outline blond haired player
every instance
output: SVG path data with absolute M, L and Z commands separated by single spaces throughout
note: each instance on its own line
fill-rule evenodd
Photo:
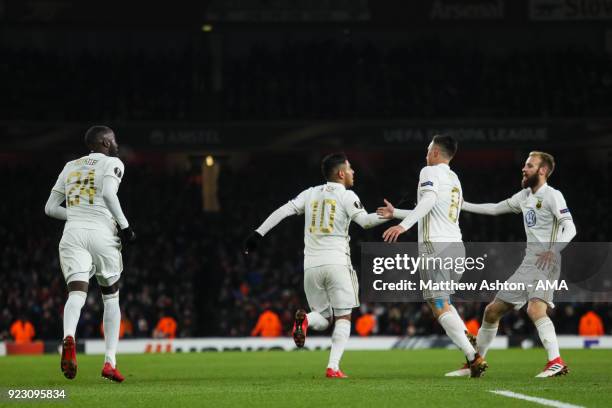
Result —
M 331 349 L 326 374 L 328 378 L 343 378 L 347 377 L 340 369 L 340 361 L 350 334 L 352 309 L 360 305 L 358 295 L 359 290 L 357 277 L 351 263 L 348 229 L 352 221 L 364 228 L 370 228 L 387 221 L 378 217 L 375 213 L 369 214 L 365 211 L 357 195 L 351 190 L 354 180 L 354 171 L 346 156 L 341 153 L 327 155 L 322 162 L 322 173 L 328 183 L 306 189 L 295 198 L 273 212 L 247 239 L 245 246 L 245 253 L 254 251 L 263 237 L 287 216 L 305 214 L 304 237 L 304 289 L 311 312 L 307 313 L 303 310 L 296 311 L 293 332 L 293 337 L 297 347 L 304 347 L 308 328 L 319 331 L 327 329 L 333 317 L 334 324 Z
M 569 243 L 576 234 L 576 229 L 562 193 L 547 184 L 548 179 L 555 169 L 555 162 L 553 156 L 547 153 L 535 151 L 530 153 L 522 169 L 522 185 L 523 189 L 508 199 L 495 204 L 473 204 L 465 201 L 462 206 L 463 210 L 479 214 L 496 215 L 507 213 L 522 213 L 527 242 L 525 257 L 517 270 L 507 281 L 515 283 L 524 283 L 527 289 L 523 291 L 499 291 L 494 301 L 487 305 L 482 324 L 477 337 L 477 348 L 484 357 L 497 333 L 499 322 L 503 315 L 514 308 L 518 310 L 527 303 L 527 314 L 533 322 L 548 356 L 548 362 L 543 371 L 535 377 L 542 378 L 568 374 L 567 364 L 561 358 L 554 325 L 547 313 L 548 307 L 553 307 L 553 289 L 537 289 L 537 282 L 559 279 L 561 263 L 560 251 Z
M 457 150 L 457 141 L 450 135 L 435 135 L 427 148 L 426 165 L 420 173 L 417 191 L 417 206 L 411 211 L 395 209 L 387 202 L 387 207 L 382 207 L 377 210 L 378 214 L 386 218 L 403 218 L 401 223 L 386 230 L 383 235 L 385 242 L 395 242 L 400 234 L 404 233 L 418 222 L 418 239 L 419 253 L 435 259 L 456 258 L 465 258 L 465 250 L 459 225 L 459 218 L 462 195 L 461 183 L 455 172 L 450 169 L 449 164 Z M 464 323 L 450 301 L 453 290 L 433 290 L 425 289 L 423 295 L 434 315 L 449 337 L 465 355 L 467 361 L 466 368 L 471 377 L 480 377 L 488 367 L 486 362 L 475 349 Z M 462 276 L 454 270 L 438 266 L 422 268 L 419 271 L 421 280 L 444 284 L 451 281 L 458 281 Z
M 66 378 L 73 379 L 77 373 L 75 333 L 81 310 L 87 297 L 89 279 L 95 275 L 101 289 L 104 306 L 103 324 L 106 350 L 102 376 L 113 381 L 122 382 L 124 378 L 116 367 L 116 355 L 121 317 L 119 302 L 119 281 L 123 268 L 121 252 L 122 244 L 135 240 L 135 235 L 123 213 L 117 194 L 120 183 L 124 175 L 124 165 L 117 156 L 118 146 L 113 131 L 105 126 L 93 126 L 86 132 L 85 142 L 90 151 L 88 155 L 67 163 L 55 183 L 45 207 L 45 212 L 48 216 L 66 221 L 59 247 L 60 264 L 69 292 L 69 296 L 64 308 L 63 324 L 64 336 L 62 344 L 61 369 Z M 65 201 L 66 207 L 60 205 Z

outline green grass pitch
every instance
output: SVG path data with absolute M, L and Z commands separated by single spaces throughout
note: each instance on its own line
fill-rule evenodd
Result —
M 65 380 L 59 369 L 59 356 L 15 357 L 0 357 L 0 386 L 6 396 L 6 389 L 65 389 L 69 398 L 63 402 L 13 402 L 1 397 L 0 405 L 17 407 L 68 406 L 91 407 L 160 407 L 173 408 L 186 406 L 225 407 L 390 407 L 470 407 L 543 406 L 490 393 L 489 390 L 503 390 L 590 407 L 612 407 L 612 350 L 564 350 L 563 355 L 570 367 L 570 376 L 535 380 L 535 375 L 543 368 L 545 357 L 543 349 L 525 350 L 492 350 L 488 357 L 490 367 L 485 376 L 479 379 L 443 377 L 444 372 L 458 368 L 462 361 L 461 353 L 455 350 L 371 351 L 347 351 L 341 366 L 350 379 L 325 379 L 324 374 L 328 353 L 324 351 L 192 353 L 175 354 L 123 355 L 118 356 L 119 367 L 127 379 L 120 385 L 100 378 L 103 356 L 80 356 L 77 379 Z

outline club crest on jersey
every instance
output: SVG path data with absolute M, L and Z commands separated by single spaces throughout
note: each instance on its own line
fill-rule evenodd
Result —
M 536 225 L 536 220 L 537 222 L 535 210 L 531 209 L 525 214 L 524 219 L 525 217 L 525 222 L 528 227 L 532 227 Z
M 362 203 L 360 201 L 356 201 L 355 200 L 354 205 L 357 209 L 362 209 L 363 207 Z
M 115 175 L 119 178 L 123 177 L 122 176 L 122 171 L 117 167 L 115 167 L 114 170 Z
M 542 199 L 538 199 L 537 201 L 536 208 L 539 209 L 542 207 Z
M 433 182 L 431 181 L 427 181 L 420 184 L 421 187 L 429 186 L 428 185 L 433 187 Z

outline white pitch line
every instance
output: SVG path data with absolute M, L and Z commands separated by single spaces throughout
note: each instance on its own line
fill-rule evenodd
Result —
M 530 396 L 505 390 L 490 390 L 490 392 L 512 398 L 520 399 L 536 403 L 543 405 L 548 406 L 559 408 L 586 408 L 583 406 L 575 405 L 559 401 Z

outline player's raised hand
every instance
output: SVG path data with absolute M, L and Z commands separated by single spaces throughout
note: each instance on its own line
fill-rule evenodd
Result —
M 400 225 L 396 225 L 387 229 L 383 234 L 383 235 L 384 242 L 396 242 L 400 234 L 406 232 L 406 229 Z
M 118 235 L 121 241 L 122 246 L 124 247 L 128 245 L 136 240 L 136 235 L 131 226 L 129 226 L 125 228 L 120 230 Z
M 248 255 L 250 252 L 254 252 L 263 238 L 264 237 L 257 232 L 258 231 L 253 231 L 247 238 L 245 241 L 244 246 L 244 253 Z
M 377 215 L 379 215 L 379 218 L 386 219 L 392 219 L 393 217 L 394 211 L 394 207 L 388 200 L 384 199 L 385 206 L 383 207 L 378 207 L 376 211 Z

